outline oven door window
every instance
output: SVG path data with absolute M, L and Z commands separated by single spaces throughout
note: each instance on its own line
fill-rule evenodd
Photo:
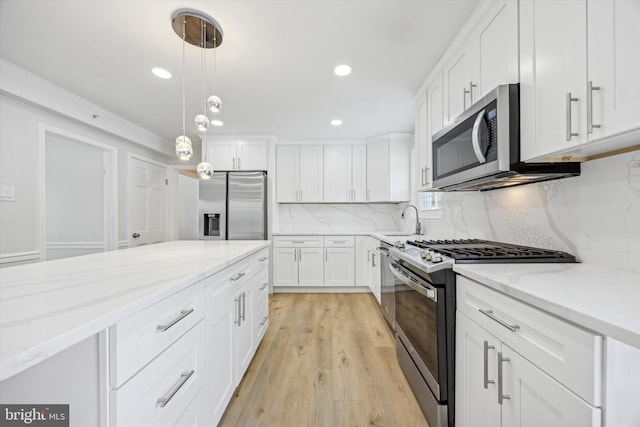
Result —
M 405 334 L 424 363 L 435 379 L 438 378 L 438 343 L 436 303 L 417 292 L 406 285 L 397 283 L 395 292 L 396 302 L 396 322 Z

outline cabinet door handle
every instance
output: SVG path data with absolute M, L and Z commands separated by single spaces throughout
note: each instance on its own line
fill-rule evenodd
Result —
M 294 262 L 297 261 L 297 249 L 294 249 Z
M 356 191 L 357 190 L 353 189 L 353 196 L 352 200 L 355 201 L 356 201 Z
M 473 103 L 473 88 L 477 87 L 476 86 L 472 81 L 470 81 L 469 86 L 470 103 L 470 107 Z
M 368 188 L 366 191 L 366 200 L 369 201 L 370 199 L 370 191 Z
M 246 316 L 246 296 L 245 292 L 242 292 L 241 296 L 242 300 L 242 310 L 241 319 L 242 321 L 246 321 L 245 314 Z
M 241 169 L 241 158 L 239 157 L 237 157 L 237 169 Z
M 262 322 L 261 320 L 260 326 L 263 326 L 268 320 L 268 316 L 264 316 L 266 317 L 263 317 Z
M 344 244 L 348 242 L 345 240 L 333 240 L 332 243 L 339 244 Z
M 599 91 L 601 87 L 597 86 L 593 86 L 593 81 L 588 81 L 587 86 L 587 133 L 589 134 L 593 133 L 593 128 L 599 128 L 602 126 L 599 124 L 593 124 L 593 91 Z
M 231 281 L 236 281 L 240 279 L 241 278 L 247 274 L 245 272 L 241 272 L 231 277 Z
M 261 291 L 262 291 L 268 286 L 268 282 L 266 282 L 258 289 Z
M 174 388 L 165 396 L 157 399 L 157 404 L 158 402 L 163 409 L 175 395 L 184 385 L 195 372 L 193 369 L 189 371 L 181 374 L 181 378 Z
M 521 327 L 518 325 L 512 325 L 508 323 L 502 319 L 498 318 L 494 313 L 493 315 L 493 310 L 488 310 L 480 308 L 478 310 L 483 314 L 487 316 L 493 320 L 497 322 L 508 329 L 513 332 L 515 332 Z
M 190 314 L 196 309 L 192 308 L 190 309 L 181 311 L 179 316 L 167 324 L 163 325 L 158 325 L 156 329 L 162 331 L 160 332 L 165 332 L 173 326 L 182 320 Z
M 372 267 L 376 267 L 377 265 L 375 261 L 375 259 L 376 253 L 372 251 L 371 253 L 371 257 Z
M 293 244 L 303 244 L 306 242 L 304 241 L 292 241 Z
M 328 249 L 325 249 L 325 261 L 328 261 Z
M 495 349 L 495 346 L 492 346 L 488 345 L 488 341 L 484 339 L 484 371 L 483 369 L 484 376 L 483 374 L 484 382 L 484 388 L 488 390 L 488 384 L 493 384 L 496 382 L 493 380 L 489 380 L 488 377 L 488 350 L 491 349 Z
M 579 98 L 574 98 L 571 96 L 571 92 L 568 92 L 566 96 L 566 141 L 571 141 L 572 136 L 578 136 L 580 133 L 573 133 L 571 124 L 572 120 L 572 102 L 577 102 Z
M 470 92 L 465 88 L 463 88 L 463 111 L 465 111 L 467 109 L 466 104 L 466 95 Z
M 240 299 L 241 301 L 241 296 L 239 295 L 238 297 L 234 299 L 234 303 L 235 301 L 237 304 L 237 313 L 236 320 L 233 322 L 239 326 L 241 325 L 241 304 Z
M 367 250 L 367 262 L 370 262 L 370 257 L 371 251 L 369 250 Z
M 299 253 L 298 254 L 298 259 L 301 263 L 302 260 L 301 251 L 301 249 L 298 249 Z
M 501 406 L 504 399 L 510 399 L 510 395 L 503 395 L 503 362 L 509 362 L 510 360 L 509 358 L 503 357 L 502 352 L 498 352 L 498 402 Z
M 266 256 L 259 258 L 259 262 L 262 262 L 268 260 L 268 257 Z
M 232 169 L 235 170 L 236 168 L 236 159 L 234 156 L 232 159 Z

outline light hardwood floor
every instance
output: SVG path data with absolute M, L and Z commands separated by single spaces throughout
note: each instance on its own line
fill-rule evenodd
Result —
M 272 294 L 270 301 L 270 326 L 222 421 L 220 426 L 327 427 L 381 426 L 396 427 L 427 426 L 428 425 L 396 360 L 394 336 L 381 314 L 377 301 L 369 294 Z

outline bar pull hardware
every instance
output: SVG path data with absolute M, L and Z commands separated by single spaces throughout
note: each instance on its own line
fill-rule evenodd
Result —
M 265 257 L 260 257 L 259 260 L 259 262 L 262 262 L 268 260 L 268 256 L 263 256 Z
M 328 261 L 328 249 L 325 249 L 325 261 Z
M 301 263 L 302 260 L 301 251 L 301 249 L 298 249 L 299 253 L 298 254 L 298 259 Z
M 502 352 L 498 352 L 498 402 L 501 406 L 504 399 L 510 399 L 510 395 L 503 395 L 503 362 L 509 362 L 510 359 L 502 356 Z
M 237 169 L 241 169 L 241 158 L 239 157 L 237 157 Z
M 173 326 L 182 320 L 190 314 L 196 309 L 192 308 L 190 309 L 181 311 L 179 316 L 172 321 L 165 325 L 158 325 L 156 329 L 162 332 L 165 332 Z
M 263 317 L 262 321 L 261 321 L 259 326 L 263 326 L 268 320 L 268 316 L 264 316 L 266 317 Z
M 241 296 L 242 300 L 242 308 L 241 319 L 242 321 L 246 321 L 245 314 L 246 316 L 246 296 L 245 292 L 242 292 Z
M 294 262 L 297 261 L 297 249 L 294 249 Z
M 241 272 L 231 277 L 231 281 L 236 281 L 240 279 L 241 278 L 247 274 L 245 272 Z
M 304 241 L 299 241 L 295 240 L 291 242 L 294 244 L 303 244 L 306 242 Z
M 367 262 L 370 262 L 370 257 L 371 251 L 369 250 L 367 250 Z
M 241 325 L 241 310 L 240 301 L 241 297 L 239 294 L 238 298 L 234 298 L 234 302 L 238 303 L 237 304 L 237 320 L 236 320 L 233 322 L 239 326 Z
M 376 253 L 372 251 L 371 253 L 372 267 L 376 267 L 377 265 L 375 261 L 375 259 Z
M 235 170 L 236 168 L 236 159 L 237 158 L 233 157 L 233 164 L 232 169 Z
M 599 124 L 593 124 L 593 91 L 599 91 L 601 88 L 598 86 L 593 86 L 593 81 L 588 81 L 587 86 L 587 133 L 589 134 L 593 133 L 593 128 L 599 128 L 602 126 Z
M 338 243 L 344 244 L 348 242 L 345 240 L 333 240 L 333 243 L 340 244 Z
M 488 390 L 488 384 L 495 384 L 495 380 L 489 380 L 488 377 L 488 350 L 491 349 L 495 349 L 495 346 L 492 346 L 488 345 L 488 341 L 484 339 L 484 377 L 483 375 L 484 381 L 484 388 Z
M 571 96 L 571 92 L 568 92 L 566 96 L 566 141 L 571 141 L 572 136 L 578 136 L 580 133 L 573 133 L 571 124 L 572 120 L 572 107 L 571 102 L 577 102 L 579 98 L 574 98 Z
M 368 202 L 371 198 L 371 195 L 368 189 L 367 192 L 367 200 Z
M 466 95 L 470 93 L 471 92 L 466 89 L 467 88 L 463 88 L 463 111 L 465 111 L 467 109 L 466 104 Z
M 268 282 L 266 282 L 258 289 L 261 291 L 262 291 L 268 286 Z
M 508 329 L 513 332 L 515 332 L 521 327 L 518 325 L 512 325 L 494 315 L 492 310 L 488 310 L 480 308 L 478 310 L 483 314 L 487 316 L 493 320 L 497 322 Z
M 470 101 L 470 105 L 473 104 L 473 88 L 477 87 L 478 86 L 471 81 L 469 83 L 469 89 Z
M 184 385 L 195 372 L 193 369 L 189 371 L 181 374 L 181 379 L 176 385 L 169 393 L 169 394 L 164 397 L 157 399 L 157 404 L 158 402 L 163 409 L 175 395 Z

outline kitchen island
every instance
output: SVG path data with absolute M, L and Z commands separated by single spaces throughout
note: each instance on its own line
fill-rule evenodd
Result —
M 134 425 L 123 413 L 132 412 L 123 401 L 124 396 L 147 418 L 139 418 L 144 423 L 159 420 L 178 420 L 188 405 L 216 391 L 203 387 L 209 373 L 186 368 L 189 382 L 169 377 L 168 384 L 158 384 L 158 400 L 154 397 L 147 408 L 134 397 L 153 392 L 154 384 L 135 384 L 153 369 L 158 369 L 157 376 L 163 376 L 165 366 L 180 364 L 180 360 L 191 360 L 201 368 L 206 358 L 231 363 L 240 356 L 243 366 L 220 366 L 232 374 L 227 388 L 234 389 L 251 359 L 268 323 L 268 241 L 173 241 L 159 244 L 15 267 L 0 270 L 0 403 L 71 403 L 72 427 L 82 418 L 82 425 Z M 61 401 L 59 396 L 65 396 L 65 386 L 94 391 L 95 395 L 81 397 L 91 402 L 86 408 L 99 408 L 99 416 L 75 417 L 84 403 Z M 47 382 L 55 381 L 56 372 L 67 372 L 61 383 L 50 385 L 51 394 L 42 393 L 43 383 L 29 384 L 33 380 L 30 371 L 42 373 L 43 365 Z M 96 371 L 85 385 L 80 378 L 67 378 L 86 371 L 86 366 L 94 366 Z M 177 382 L 193 384 L 191 394 L 174 386 Z M 221 343 L 205 343 L 218 332 Z M 173 394 L 164 404 L 157 404 L 166 393 Z M 223 410 L 231 394 L 226 388 L 224 398 Z M 15 394 L 26 393 L 20 402 L 14 402 Z M 169 415 L 159 413 L 171 407 L 175 407 Z M 246 324 L 247 332 L 238 332 Z M 79 393 L 70 393 L 68 400 Z M 173 350 L 182 346 L 186 351 Z

